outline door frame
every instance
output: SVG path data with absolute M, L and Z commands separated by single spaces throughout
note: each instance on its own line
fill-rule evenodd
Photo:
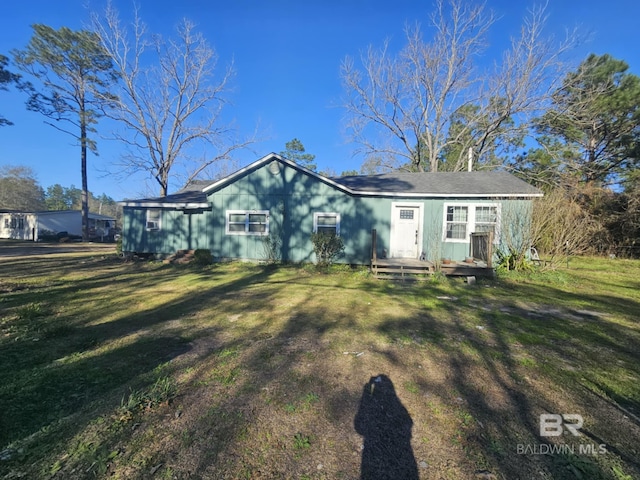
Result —
M 394 231 L 396 230 L 396 220 L 395 213 L 396 209 L 404 207 L 411 208 L 418 208 L 418 247 L 416 256 L 416 260 L 421 255 L 423 244 L 423 233 L 424 211 L 424 202 L 411 202 L 409 201 L 405 202 L 397 201 L 391 203 L 391 214 L 389 246 L 389 258 L 393 258 L 392 256 L 395 250 L 396 242 L 394 235 Z

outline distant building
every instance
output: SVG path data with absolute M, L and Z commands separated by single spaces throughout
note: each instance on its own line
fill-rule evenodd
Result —
M 29 212 L 10 210 L 0 210 L 0 238 L 36 241 L 58 237 L 82 237 L 82 212 L 78 210 Z M 108 216 L 93 213 L 89 213 L 89 239 L 99 241 L 112 241 L 115 231 L 115 219 Z

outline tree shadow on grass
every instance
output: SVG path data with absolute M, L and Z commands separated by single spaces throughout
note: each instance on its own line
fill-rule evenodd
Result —
M 0 446 L 4 446 L 10 442 L 26 438 L 49 425 L 54 424 L 86 407 L 90 403 L 109 395 L 124 384 L 143 377 L 160 365 L 188 351 L 190 347 L 184 340 L 178 337 L 161 336 L 161 337 L 135 342 L 112 350 L 103 354 L 66 362 L 53 362 L 40 370 L 34 369 L 31 373 L 32 378 L 27 381 L 18 376 L 7 376 L 3 379 L 8 382 L 0 393 L 0 403 L 4 405 L 3 416 L 0 420 Z
M 68 448 L 65 443 L 84 430 L 91 419 L 86 415 L 74 418 L 72 423 L 66 422 L 76 413 L 94 412 L 89 415 L 95 419 L 112 411 L 128 385 L 129 391 L 146 388 L 160 375 L 156 368 L 190 351 L 192 347 L 190 340 L 199 334 L 189 331 L 189 323 L 166 327 L 169 322 L 185 318 L 224 295 L 253 282 L 260 283 L 272 273 L 270 269 L 257 269 L 251 273 L 221 284 L 217 283 L 196 293 L 175 298 L 149 309 L 124 314 L 107 322 L 93 323 L 100 313 L 87 312 L 88 316 L 70 317 L 71 324 L 58 325 L 65 317 L 42 316 L 22 322 L 40 324 L 38 331 L 30 331 L 0 344 L 2 373 L 1 371 L 0 405 L 6 405 L 4 415 L 0 416 L 0 448 L 15 442 L 27 442 L 37 433 L 44 443 L 55 444 L 51 448 Z M 166 274 L 151 276 L 143 268 L 140 281 L 133 273 L 132 280 L 160 285 L 168 279 Z M 0 478 L 7 468 L 14 468 L 24 461 L 21 455 L 0 466 Z M 208 327 L 206 335 L 216 337 L 218 328 Z M 164 375 L 170 376 L 174 367 L 162 370 Z M 62 289 L 66 291 L 71 288 L 61 284 L 56 293 Z M 239 311 L 245 311 L 248 305 L 239 305 Z M 128 336 L 136 334 L 136 338 L 125 341 Z M 109 342 L 115 342 L 107 349 L 103 347 Z M 166 269 L 169 274 L 177 269 Z M 31 339 L 37 333 L 38 341 Z
M 354 421 L 354 425 L 357 432 L 364 437 L 364 448 L 362 453 L 361 472 L 361 480 L 403 479 L 408 480 L 419 480 L 417 465 L 411 445 L 411 439 L 413 422 L 407 410 L 397 396 L 392 382 L 385 374 L 370 378 L 368 383 L 364 386 L 359 408 Z
M 495 299 L 490 295 L 482 302 L 485 290 L 466 287 L 456 291 L 459 301 L 442 304 L 448 311 L 448 316 L 430 317 L 428 308 L 402 319 L 393 319 L 378 326 L 378 330 L 393 339 L 397 338 L 427 346 L 430 353 L 448 373 L 445 382 L 418 377 L 417 383 L 422 389 L 452 405 L 459 415 L 469 415 L 470 422 L 461 428 L 463 444 L 478 468 L 488 468 L 497 476 L 508 478 L 527 478 L 546 471 L 555 478 L 612 478 L 610 467 L 617 459 L 605 461 L 593 456 L 539 455 L 518 454 L 517 446 L 546 444 L 549 440 L 539 435 L 539 413 L 561 413 L 558 409 L 568 404 L 558 401 L 558 393 L 570 395 L 572 408 L 578 413 L 591 417 L 582 432 L 590 441 L 583 438 L 577 442 L 561 441 L 578 449 L 578 442 L 611 446 L 608 451 L 621 459 L 625 471 L 636 471 L 638 465 L 632 454 L 635 435 L 624 417 L 608 417 L 612 412 L 580 385 L 592 376 L 597 391 L 601 391 L 617 403 L 631 412 L 637 411 L 632 395 L 636 388 L 626 386 L 629 398 L 619 397 L 596 380 L 616 371 L 617 365 L 630 371 L 639 358 L 632 345 L 638 331 L 625 323 L 610 319 L 609 315 L 627 316 L 639 306 L 634 300 L 621 298 L 617 308 L 608 309 L 618 297 L 566 292 L 552 286 L 509 286 Z M 613 386 L 629 385 L 616 377 Z M 580 309 L 581 304 L 607 314 Z M 424 294 L 434 296 L 428 288 Z

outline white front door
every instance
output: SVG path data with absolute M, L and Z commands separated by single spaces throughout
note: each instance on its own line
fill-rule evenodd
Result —
M 418 258 L 420 254 L 420 246 L 422 243 L 422 204 L 417 204 L 392 203 L 391 227 L 390 244 L 390 258 Z

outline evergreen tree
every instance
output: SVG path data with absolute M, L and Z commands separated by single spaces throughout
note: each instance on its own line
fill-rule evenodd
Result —
M 47 210 L 56 211 L 67 210 L 71 209 L 71 203 L 66 193 L 66 189 L 59 184 L 55 184 L 48 187 L 45 194 L 45 202 Z
M 565 149 L 573 149 L 577 155 L 563 159 L 564 168 L 586 182 L 603 182 L 613 179 L 638 165 L 640 133 L 640 78 L 628 72 L 628 65 L 623 61 L 615 59 L 607 54 L 600 56 L 591 54 L 577 69 L 566 76 L 562 87 L 554 93 L 552 108 L 538 121 L 538 131 L 548 137 L 554 137 Z
M 107 89 L 116 78 L 113 72 L 111 59 L 100 45 L 97 35 L 87 30 L 74 31 L 66 27 L 57 30 L 45 25 L 37 24 L 32 26 L 33 36 L 25 49 L 12 51 L 17 68 L 28 73 L 37 79 L 38 89 L 28 82 L 20 87 L 29 94 L 28 109 L 42 114 L 54 123 L 47 121 L 49 125 L 75 138 L 80 143 L 82 188 L 83 240 L 88 240 L 88 196 L 87 173 L 87 150 L 97 154 L 97 143 L 88 135 L 95 132 L 94 126 L 101 115 L 101 108 L 108 99 L 113 99 Z
M 20 76 L 16 74 L 11 72 L 6 68 L 8 64 L 9 60 L 6 56 L 0 55 L 0 90 L 8 90 L 8 86 L 12 83 L 19 83 Z M 0 115 L 0 126 L 13 125 L 13 123 Z
M 280 155 L 312 171 L 317 172 L 317 166 L 315 162 L 315 155 L 307 153 L 304 146 L 300 140 L 295 138 L 285 144 L 285 151 L 280 152 Z

